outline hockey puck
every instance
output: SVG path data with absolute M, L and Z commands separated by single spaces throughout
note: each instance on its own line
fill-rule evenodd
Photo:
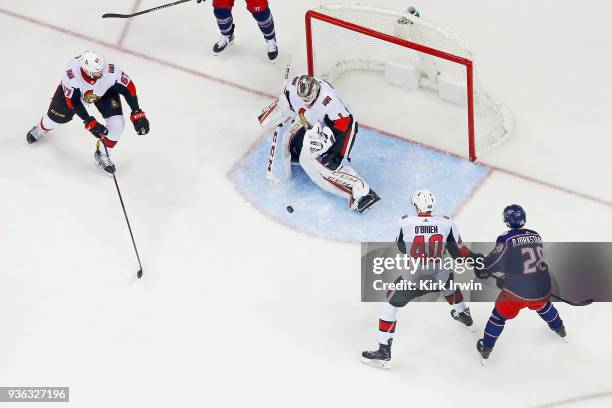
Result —
M 286 209 L 288 213 L 293 213 L 294 210 L 292 206 L 287 206 Z

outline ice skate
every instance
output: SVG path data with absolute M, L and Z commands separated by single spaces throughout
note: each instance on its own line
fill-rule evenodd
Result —
M 463 312 L 459 313 L 458 313 L 453 309 L 452 308 L 450 313 L 453 318 L 454 319 L 460 322 L 469 328 L 473 331 L 473 320 L 470 313 L 469 308 L 466 308 Z
M 567 335 L 566 330 L 564 325 L 562 324 L 559 328 L 555 330 L 553 328 L 553 330 L 558 336 L 562 338 L 563 341 L 567 343 L 568 341 L 566 337 Z
M 272 61 L 273 61 L 277 58 L 278 54 L 278 46 L 276 40 L 277 39 L 269 39 L 271 40 L 266 40 L 268 58 Z
M 29 144 L 32 144 L 38 141 L 44 136 L 45 132 L 40 129 L 39 126 L 34 126 L 27 134 L 26 139 Z
M 233 45 L 234 41 L 234 28 L 233 26 L 229 35 L 222 35 L 220 39 L 215 44 L 213 48 L 213 51 L 215 55 L 219 54 L 232 45 Z
M 357 206 L 357 211 L 360 213 L 364 213 L 372 207 L 382 199 L 371 189 L 366 195 L 359 199 Z
M 477 350 L 481 356 L 481 363 L 484 367 L 485 365 L 485 361 L 489 358 L 491 351 L 492 353 L 492 348 L 485 347 L 483 343 L 483 339 L 479 339 L 477 342 Z
M 374 351 L 363 351 L 361 359 L 362 363 L 373 366 L 387 369 L 391 367 L 391 346 L 392 340 L 389 340 L 389 345 L 379 344 L 379 349 Z
M 108 155 L 104 152 L 101 152 L 100 149 L 96 149 L 94 156 L 96 165 L 106 174 L 110 176 L 113 176 L 115 172 L 115 166 Z

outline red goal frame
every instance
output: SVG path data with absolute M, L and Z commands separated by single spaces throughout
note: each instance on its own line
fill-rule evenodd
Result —
M 305 16 L 306 40 L 308 72 L 309 75 L 315 75 L 314 68 L 314 55 L 312 39 L 312 19 L 317 20 L 368 36 L 372 37 L 407 48 L 463 65 L 466 69 L 467 89 L 468 134 L 469 150 L 469 160 L 472 162 L 476 161 L 475 137 L 474 122 L 474 96 L 473 62 L 468 59 L 451 54 L 442 51 L 389 35 L 343 20 L 320 13 L 313 10 L 308 10 Z

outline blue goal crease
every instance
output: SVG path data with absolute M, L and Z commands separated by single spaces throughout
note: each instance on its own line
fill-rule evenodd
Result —
M 363 215 L 350 210 L 346 200 L 322 190 L 311 181 L 299 166 L 293 166 L 293 177 L 286 180 L 279 155 L 275 159 L 274 174 L 280 181 L 279 185 L 271 186 L 266 179 L 266 169 L 271 141 L 263 136 L 228 174 L 239 192 L 257 208 L 274 219 L 301 232 L 333 240 L 356 242 L 368 241 L 377 242 L 393 241 L 397 235 L 399 218 L 404 214 L 413 213 L 410 202 L 412 194 L 416 189 L 427 188 L 437 195 L 437 214 L 452 215 L 469 197 L 490 171 L 485 166 L 405 140 L 392 137 L 361 127 L 351 153 L 351 165 L 382 198 L 381 202 Z M 294 211 L 289 213 L 286 206 L 292 206 Z

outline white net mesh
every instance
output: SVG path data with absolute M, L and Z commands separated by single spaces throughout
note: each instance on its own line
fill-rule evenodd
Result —
M 404 63 L 417 67 L 420 72 L 419 85 L 438 91 L 441 77 L 466 86 L 466 68 L 461 64 L 435 57 L 315 19 L 312 23 L 312 42 L 315 74 L 333 82 L 343 72 L 359 69 L 384 71 L 387 63 Z M 331 4 L 320 7 L 317 12 L 382 33 L 429 47 L 450 54 L 471 60 L 476 67 L 473 53 L 466 43 L 452 33 L 423 18 L 409 14 L 358 3 Z M 476 152 L 480 155 L 501 143 L 511 134 L 513 125 L 511 113 L 507 108 L 483 91 L 474 72 L 474 99 L 475 139 Z M 463 102 L 467 99 L 464 92 Z

